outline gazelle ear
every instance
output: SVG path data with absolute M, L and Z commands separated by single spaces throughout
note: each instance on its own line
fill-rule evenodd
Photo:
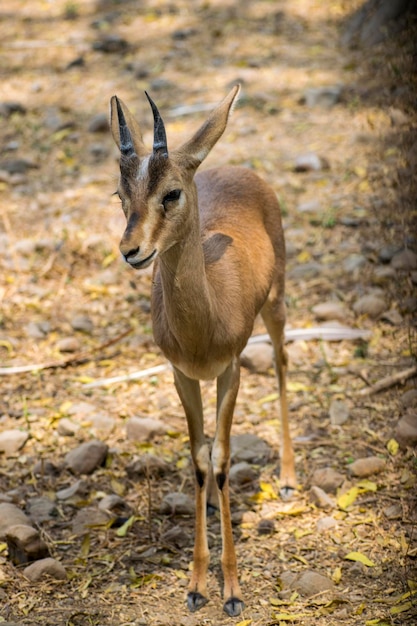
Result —
M 224 132 L 228 121 L 229 115 L 233 108 L 240 90 L 240 85 L 236 85 L 217 107 L 214 109 L 206 121 L 188 142 L 182 145 L 176 152 L 181 158 L 189 161 L 190 166 L 196 169 L 209 153 Z
M 127 107 L 117 96 L 112 96 L 110 103 L 110 127 L 115 142 L 122 154 L 127 156 L 135 154 L 139 157 L 145 157 L 148 153 L 143 142 L 142 135 L 139 126 Z

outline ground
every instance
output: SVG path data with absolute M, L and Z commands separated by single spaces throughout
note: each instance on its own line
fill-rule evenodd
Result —
M 405 413 L 403 393 L 416 388 L 415 377 L 371 395 L 359 394 L 373 383 L 416 364 L 415 267 L 394 268 L 391 258 L 401 248 L 416 252 L 416 99 L 414 24 L 397 23 L 394 36 L 370 47 L 342 47 L 342 35 L 354 2 L 312 0 L 243 2 L 221 1 L 3 0 L 0 10 L 1 71 L 0 164 L 0 361 L 1 367 L 45 364 L 31 371 L 0 376 L 0 422 L 2 430 L 18 429 L 30 435 L 23 447 L 13 455 L 0 457 L 0 495 L 28 512 L 32 498 L 43 496 L 56 503 L 55 515 L 39 524 L 51 554 L 64 565 L 69 578 L 31 583 L 9 559 L 6 544 L 0 544 L 0 620 L 23 624 L 78 625 L 207 625 L 340 624 L 416 624 L 416 449 L 396 445 L 396 424 Z M 251 433 L 268 442 L 272 453 L 265 463 L 253 463 L 257 481 L 232 491 L 235 537 L 246 610 L 238 619 L 227 618 L 221 608 L 219 570 L 220 544 L 218 515 L 208 520 L 212 556 L 209 581 L 210 601 L 199 613 L 188 615 L 184 600 L 192 555 L 193 516 L 164 515 L 159 511 L 163 497 L 172 492 L 194 493 L 185 424 L 169 370 L 138 380 L 87 388 L 88 383 L 166 363 L 153 343 L 149 308 L 150 272 L 136 273 L 123 264 L 117 249 L 124 222 L 117 197 L 117 153 L 103 118 L 113 93 L 126 101 L 141 123 L 146 144 L 152 141 L 152 118 L 143 90 L 149 90 L 165 119 L 169 145 L 178 145 L 203 122 L 208 106 L 216 105 L 236 81 L 242 84 L 242 96 L 225 134 L 204 165 L 245 164 L 271 183 L 281 202 L 288 250 L 288 327 L 303 329 L 318 325 L 316 305 L 332 300 L 345 304 L 347 326 L 371 332 L 368 340 L 290 342 L 289 397 L 292 435 L 295 443 L 299 491 L 290 504 L 278 499 L 279 425 L 274 372 L 256 373 L 243 369 L 233 434 Z M 86 477 L 84 498 L 56 501 L 56 493 L 77 480 L 64 465 L 66 452 L 96 437 L 110 446 L 105 465 Z M 137 516 L 126 532 L 94 523 L 97 502 L 111 492 L 120 495 Z M 345 477 L 330 512 L 313 503 L 310 492 L 312 472 L 329 466 Z M 334 586 L 330 594 L 307 596 L 281 589 L 283 573 L 321 572 Z M 168 425 L 168 432 L 139 444 L 126 436 L 126 424 L 133 416 L 156 418 Z M 128 475 L 125 468 L 147 451 L 169 463 L 162 477 Z M 384 460 L 383 471 L 361 480 L 348 472 L 351 462 L 371 455 Z M 372 292 L 387 305 L 378 314 L 353 312 L 358 299 Z M 215 402 L 213 383 L 203 383 L 208 435 L 213 435 Z M 335 426 L 328 413 L 335 398 L 350 410 L 346 423 Z M 82 425 L 72 437 L 57 426 L 68 416 Z M 311 102 L 313 88 L 332 87 L 328 102 Z M 73 524 L 83 511 L 91 512 L 92 528 Z M 56 472 L 33 471 L 38 459 L 55 464 Z M 310 152 L 308 171 L 296 171 L 297 158 Z M 334 527 L 319 531 L 317 523 L 332 516 Z M 177 542 L 166 543 L 166 532 L 177 527 Z M 359 552 L 359 562 L 345 558 Z M 257 321 L 255 334 L 264 332 Z

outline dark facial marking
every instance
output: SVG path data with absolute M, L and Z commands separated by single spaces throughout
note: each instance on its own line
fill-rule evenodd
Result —
M 203 249 L 205 264 L 207 266 L 218 261 L 223 255 L 228 247 L 233 243 L 233 239 L 229 236 L 222 233 L 215 233 L 208 239 L 203 243 Z

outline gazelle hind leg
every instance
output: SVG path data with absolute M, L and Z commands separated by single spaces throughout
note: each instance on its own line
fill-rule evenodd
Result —
M 297 484 L 295 469 L 295 464 L 294 453 L 290 434 L 288 412 L 286 385 L 287 363 L 288 363 L 287 354 L 284 347 L 285 305 L 282 298 L 276 298 L 272 289 L 270 295 L 261 311 L 261 315 L 271 338 L 275 357 L 275 367 L 279 386 L 280 400 L 281 428 L 281 457 L 280 480 L 280 494 L 283 499 L 287 500 L 292 496 Z

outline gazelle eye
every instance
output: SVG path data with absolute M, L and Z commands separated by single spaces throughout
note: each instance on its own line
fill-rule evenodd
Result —
M 167 209 L 167 205 L 168 203 L 177 201 L 180 197 L 181 193 L 181 189 L 174 189 L 165 195 L 162 202 L 163 205 L 165 210 Z

